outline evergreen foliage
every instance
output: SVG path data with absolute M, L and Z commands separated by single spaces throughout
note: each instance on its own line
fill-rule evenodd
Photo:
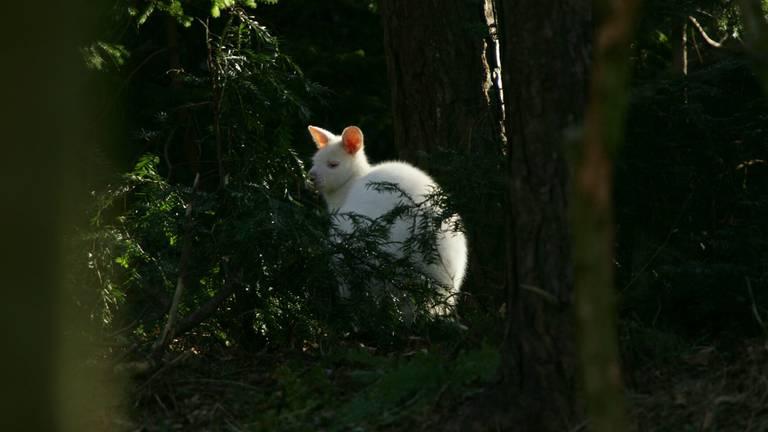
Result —
M 244 345 L 253 344 L 256 337 L 286 338 L 295 331 L 306 336 L 308 317 L 301 306 L 309 295 L 328 287 L 327 276 L 320 273 L 326 226 L 314 200 L 308 198 L 304 165 L 293 149 L 292 129 L 307 119 L 306 99 L 318 88 L 302 77 L 301 71 L 279 51 L 277 40 L 241 7 L 228 7 L 218 20 L 191 19 L 176 2 L 156 2 L 137 15 L 136 24 L 142 26 L 155 7 L 194 29 L 193 35 L 202 37 L 208 54 L 198 58 L 197 68 L 170 71 L 175 89 L 145 101 L 154 112 L 151 123 L 143 125 L 138 139 L 146 141 L 154 151 L 141 157 L 135 167 L 101 194 L 92 220 L 95 230 L 87 236 L 93 241 L 89 266 L 97 272 L 103 296 L 93 314 L 109 321 L 121 307 L 120 320 L 139 323 L 137 330 L 149 338 L 165 315 L 178 277 L 185 279 L 189 287 L 181 308 L 182 317 L 193 312 L 225 290 L 234 292 L 206 331 L 228 343 L 236 339 Z M 189 272 L 180 276 L 179 264 L 185 249 L 191 250 Z M 182 162 L 175 153 L 178 146 L 191 146 L 196 153 Z M 190 178 L 200 174 L 200 180 L 194 186 Z
M 497 299 L 459 295 L 457 309 L 469 330 L 456 325 L 453 306 L 448 317 L 436 317 L 428 311 L 447 302 L 437 286 L 413 267 L 413 257 L 435 258 L 431 234 L 457 211 L 468 234 L 480 230 L 504 239 L 507 220 L 494 220 L 481 209 L 503 205 L 506 183 L 503 152 L 469 155 L 451 149 L 423 156 L 431 174 L 445 190 L 417 203 L 392 184 L 371 184 L 370 188 L 401 195 L 403 204 L 375 221 L 355 215 L 329 214 L 307 181 L 305 162 L 314 148 L 306 134 L 306 123 L 324 124 L 335 130 L 354 123 L 366 130 L 366 152 L 375 160 L 392 159 L 391 118 L 376 1 L 248 0 L 122 0 L 103 10 L 101 39 L 83 42 L 80 51 L 88 76 L 103 96 L 93 121 L 105 121 L 121 132 L 109 137 L 95 136 L 100 151 L 82 158 L 93 192 L 89 222 L 69 238 L 79 253 L 71 257 L 70 286 L 92 286 L 91 296 L 71 298 L 104 332 L 97 336 L 120 361 L 146 358 L 164 327 L 179 279 L 184 283 L 177 331 L 169 352 L 203 354 L 185 364 L 191 369 L 140 383 L 134 396 L 142 413 L 164 418 L 154 399 L 193 401 L 210 385 L 224 386 L 229 375 L 245 380 L 227 391 L 239 416 L 256 430 L 365 430 L 406 428 L 426 419 L 431 411 L 450 411 L 491 383 L 500 360 L 488 343 L 497 344 L 504 333 L 504 286 L 490 287 Z M 768 128 L 768 104 L 741 48 L 742 21 L 732 1 L 648 0 L 633 44 L 632 85 L 625 139 L 616 163 L 617 268 L 623 353 L 639 388 L 648 369 L 676 365 L 698 345 L 763 336 L 768 330 Z M 216 413 L 199 414 L 209 423 L 187 416 L 185 405 L 176 408 L 174 423 L 142 424 L 150 430 L 221 427 Z M 383 252 L 390 224 L 399 219 L 413 221 L 414 234 L 399 258 Z M 351 217 L 357 229 L 350 233 L 339 232 L 330 221 Z M 683 30 L 687 36 L 687 75 L 681 68 Z M 701 30 L 721 42 L 721 49 L 705 44 Z M 350 298 L 339 296 L 339 284 L 350 287 Z M 211 359 L 223 367 L 212 380 Z
M 141 10 L 130 9 L 137 27 L 151 24 L 149 18 L 159 11 L 190 28 L 190 35 L 204 38 L 204 51 L 185 63 L 198 66 L 166 71 L 171 86 L 161 94 L 147 95 L 140 105 L 150 110 L 136 137 L 152 150 L 140 157 L 134 167 L 98 195 L 91 226 L 82 237 L 89 250 L 85 264 L 91 271 L 81 276 L 96 285 L 98 294 L 88 305 L 88 313 L 108 328 L 132 328 L 132 339 L 147 348 L 162 328 L 178 283 L 186 286 L 179 307 L 178 337 L 186 331 L 248 349 L 266 345 L 302 344 L 351 331 L 383 342 L 399 340 L 404 334 L 394 328 L 420 326 L 434 320 L 425 312 L 446 300 L 436 297 L 437 287 L 413 267 L 413 256 L 435 260 L 434 235 L 441 222 L 452 215 L 443 195 L 437 193 L 418 204 L 392 184 L 370 185 L 372 189 L 400 194 L 404 204 L 378 220 L 363 220 L 357 215 L 329 215 L 355 219 L 356 230 L 348 235 L 335 231 L 314 193 L 307 189 L 306 170 L 294 147 L 305 138 L 293 134 L 309 121 L 309 102 L 324 90 L 307 79 L 296 65 L 280 51 L 278 40 L 243 7 L 214 1 L 212 19 L 193 16 L 177 2 L 152 2 Z M 397 258 L 381 251 L 392 223 L 401 218 L 413 221 L 413 238 L 403 245 L 404 256 Z M 106 61 L 94 47 L 83 51 L 89 64 L 102 66 Z M 352 289 L 352 298 L 340 300 L 336 291 L 341 280 Z M 441 215 L 428 214 L 429 203 L 445 210 Z M 94 45 L 111 54 L 114 45 L 100 42 Z M 115 51 L 127 55 L 126 47 Z

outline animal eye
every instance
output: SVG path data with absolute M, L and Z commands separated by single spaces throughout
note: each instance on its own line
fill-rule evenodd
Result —
M 330 161 L 326 163 L 329 168 L 336 168 L 339 164 L 339 162 L 337 161 Z

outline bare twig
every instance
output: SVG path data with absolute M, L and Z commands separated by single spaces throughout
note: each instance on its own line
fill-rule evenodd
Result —
M 704 40 L 711 46 L 715 48 L 721 48 L 724 41 L 728 39 L 728 33 L 718 42 L 711 38 L 706 32 L 700 23 L 696 19 L 696 18 L 692 16 L 688 16 L 688 18 L 696 28 Z
M 681 40 L 682 50 L 682 67 L 683 75 L 688 76 L 688 48 L 687 37 L 688 29 L 687 22 L 684 21 L 682 24 Z M 685 100 L 687 104 L 687 87 L 686 89 L 685 94 Z
M 661 252 L 662 252 L 669 242 L 673 234 L 677 232 L 678 228 L 679 222 L 684 214 L 693 195 L 691 192 L 688 196 L 682 206 L 664 241 L 658 247 L 638 272 L 634 274 L 632 278 L 622 289 L 623 292 L 628 289 L 640 278 Z
M 175 364 L 185 359 L 190 356 L 190 351 L 184 351 L 170 361 L 157 368 L 154 372 L 142 385 L 138 387 L 136 391 L 139 392 L 145 388 L 156 378 L 162 373 L 168 369 Z
M 755 300 L 751 282 L 749 277 L 745 277 L 746 286 L 747 288 L 751 303 L 751 308 L 754 316 L 756 320 L 765 334 L 768 335 L 768 328 L 761 315 L 758 309 L 757 304 Z
M 132 322 L 125 326 L 119 329 L 109 333 L 107 336 L 108 339 L 113 339 L 122 334 L 128 331 L 133 329 L 134 327 L 138 322 L 138 320 L 133 320 Z
M 696 37 L 696 33 L 694 31 L 692 34 L 693 46 L 695 50 L 700 64 L 704 63 L 703 57 L 699 48 L 699 45 Z

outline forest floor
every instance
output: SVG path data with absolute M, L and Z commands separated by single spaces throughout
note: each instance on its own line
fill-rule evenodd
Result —
M 740 343 L 737 347 L 725 350 L 710 346 L 699 346 L 661 367 L 648 367 L 631 374 L 629 399 L 639 431 L 744 431 L 768 431 L 768 340 L 754 340 Z
M 131 413 L 110 426 L 125 430 L 149 431 L 204 430 L 253 431 L 338 431 L 486 430 L 494 426 L 492 416 L 478 418 L 477 403 L 492 385 L 499 362 L 498 353 L 488 346 L 463 349 L 414 339 L 407 349 L 384 353 L 359 344 L 339 347 L 327 352 L 311 348 L 286 352 L 244 353 L 222 348 L 201 352 L 191 348 L 175 355 L 173 364 L 132 382 L 123 411 Z M 628 399 L 636 431 L 672 432 L 701 431 L 768 431 L 768 343 L 764 340 L 750 340 L 724 348 L 690 345 L 665 358 L 655 358 L 626 372 Z

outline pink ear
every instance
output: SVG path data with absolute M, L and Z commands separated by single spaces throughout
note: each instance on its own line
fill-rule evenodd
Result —
M 364 140 L 362 131 L 358 127 L 354 126 L 348 126 L 342 133 L 342 143 L 343 147 L 348 154 L 354 154 L 363 148 L 363 144 Z
M 334 136 L 332 133 L 324 129 L 309 125 L 308 129 L 318 149 L 324 148 Z

